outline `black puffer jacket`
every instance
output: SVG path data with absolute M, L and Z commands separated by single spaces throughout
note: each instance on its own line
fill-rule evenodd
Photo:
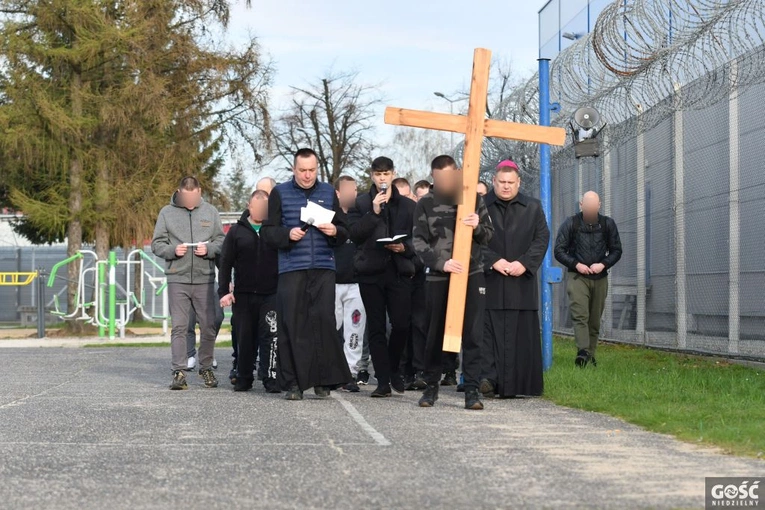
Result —
M 370 191 L 357 197 L 355 207 L 348 212 L 350 238 L 357 246 L 354 264 L 356 274 L 360 281 L 374 277 L 384 272 L 388 264 L 394 264 L 399 276 L 412 277 L 415 272 L 415 254 L 411 238 L 415 206 L 415 202 L 408 198 L 401 196 L 396 187 L 392 185 L 389 191 L 392 195 L 384 210 L 378 215 L 373 212 L 372 200 L 379 192 L 373 184 Z M 395 235 L 405 234 L 411 236 L 404 241 L 405 251 L 397 255 L 385 248 L 377 246 L 377 239 L 396 236 Z
M 337 284 L 345 284 L 356 283 L 354 267 L 354 259 L 356 251 L 356 246 L 351 239 L 347 239 L 345 243 L 339 245 L 334 248 L 335 254 L 336 272 L 335 279 Z
M 221 298 L 228 293 L 232 275 L 232 268 L 235 273 L 235 292 L 240 293 L 272 294 L 276 292 L 278 280 L 278 255 L 277 250 L 266 244 L 259 233 L 255 232 L 249 222 L 249 213 L 246 209 L 236 224 L 231 226 L 224 240 L 221 255 L 220 268 L 218 277 L 219 283 L 218 293 Z
M 583 219 L 582 213 L 577 214 L 566 219 L 559 229 L 555 242 L 554 253 L 555 258 L 571 272 L 576 272 L 576 264 L 581 263 L 588 266 L 597 263 L 604 263 L 606 270 L 598 274 L 581 276 L 594 280 L 600 279 L 607 276 L 607 271 L 619 261 L 622 255 L 622 247 L 616 223 L 610 217 L 599 215 L 597 223 L 589 224 Z

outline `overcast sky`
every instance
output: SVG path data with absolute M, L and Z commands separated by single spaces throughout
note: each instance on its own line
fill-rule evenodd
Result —
M 233 41 L 250 31 L 258 37 L 263 48 L 276 64 L 276 74 L 272 91 L 273 106 L 278 109 L 283 103 L 290 86 L 303 84 L 319 77 L 330 67 L 339 72 L 358 70 L 360 81 L 369 84 L 379 84 L 387 105 L 419 109 L 450 110 L 447 102 L 434 96 L 434 90 L 449 94 L 468 88 L 474 47 L 490 48 L 495 58 L 510 59 L 521 76 L 528 77 L 535 71 L 538 52 L 538 12 L 545 0 L 480 0 L 476 1 L 438 0 L 389 0 L 376 2 L 353 0 L 253 0 L 251 8 L 246 8 L 243 0 L 238 0 L 233 9 L 228 35 Z M 393 129 L 384 127 L 380 108 L 378 137 L 383 144 Z

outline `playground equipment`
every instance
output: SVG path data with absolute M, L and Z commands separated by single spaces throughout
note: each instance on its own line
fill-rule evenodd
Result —
M 37 277 L 38 272 L 0 272 L 0 286 L 25 286 L 31 284 L 33 280 Z
M 60 310 L 57 296 L 54 296 L 54 314 L 65 320 L 79 320 L 98 326 L 100 338 L 108 334 L 109 339 L 115 339 L 118 329 L 120 338 L 124 338 L 126 325 L 137 310 L 141 310 L 144 318 L 151 321 L 162 321 L 163 333 L 167 334 L 169 309 L 166 278 L 162 267 L 141 249 L 137 249 L 128 253 L 125 260 L 118 260 L 116 252 L 111 250 L 106 260 L 100 260 L 95 252 L 88 250 L 81 250 L 53 266 L 47 283 L 48 287 L 52 287 L 59 269 L 80 260 L 74 310 L 65 313 Z M 139 297 L 133 290 L 135 271 L 142 275 L 152 288 L 151 309 L 148 309 L 147 295 L 142 284 Z M 148 272 L 145 263 L 147 262 L 159 271 L 160 277 Z M 124 287 L 118 280 L 117 274 L 120 267 L 124 267 Z M 156 315 L 156 298 L 161 296 L 161 313 Z M 92 288 L 91 299 L 88 299 L 88 291 Z
M 0 272 L 0 286 L 25 286 L 30 285 L 37 278 L 37 338 L 45 338 L 45 292 L 44 279 L 45 273 L 42 268 L 35 272 Z

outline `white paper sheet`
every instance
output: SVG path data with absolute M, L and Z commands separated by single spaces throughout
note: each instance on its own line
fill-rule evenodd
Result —
M 301 222 L 307 223 L 309 219 L 313 219 L 313 225 L 318 225 L 331 223 L 334 217 L 335 212 L 329 209 L 327 209 L 313 202 L 309 201 L 306 207 L 301 208 Z

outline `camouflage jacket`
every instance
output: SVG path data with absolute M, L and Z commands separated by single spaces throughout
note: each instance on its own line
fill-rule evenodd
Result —
M 413 230 L 413 242 L 416 253 L 422 260 L 426 268 L 426 273 L 429 280 L 445 279 L 449 275 L 443 271 L 445 262 L 452 257 L 456 219 L 457 205 L 441 202 L 437 196 L 432 191 L 417 201 Z M 475 274 L 483 271 L 482 254 L 482 246 L 487 246 L 492 237 L 494 232 L 490 216 L 482 198 L 478 195 L 476 203 L 476 211 L 479 216 L 479 225 L 474 229 L 470 263 L 469 274 Z

